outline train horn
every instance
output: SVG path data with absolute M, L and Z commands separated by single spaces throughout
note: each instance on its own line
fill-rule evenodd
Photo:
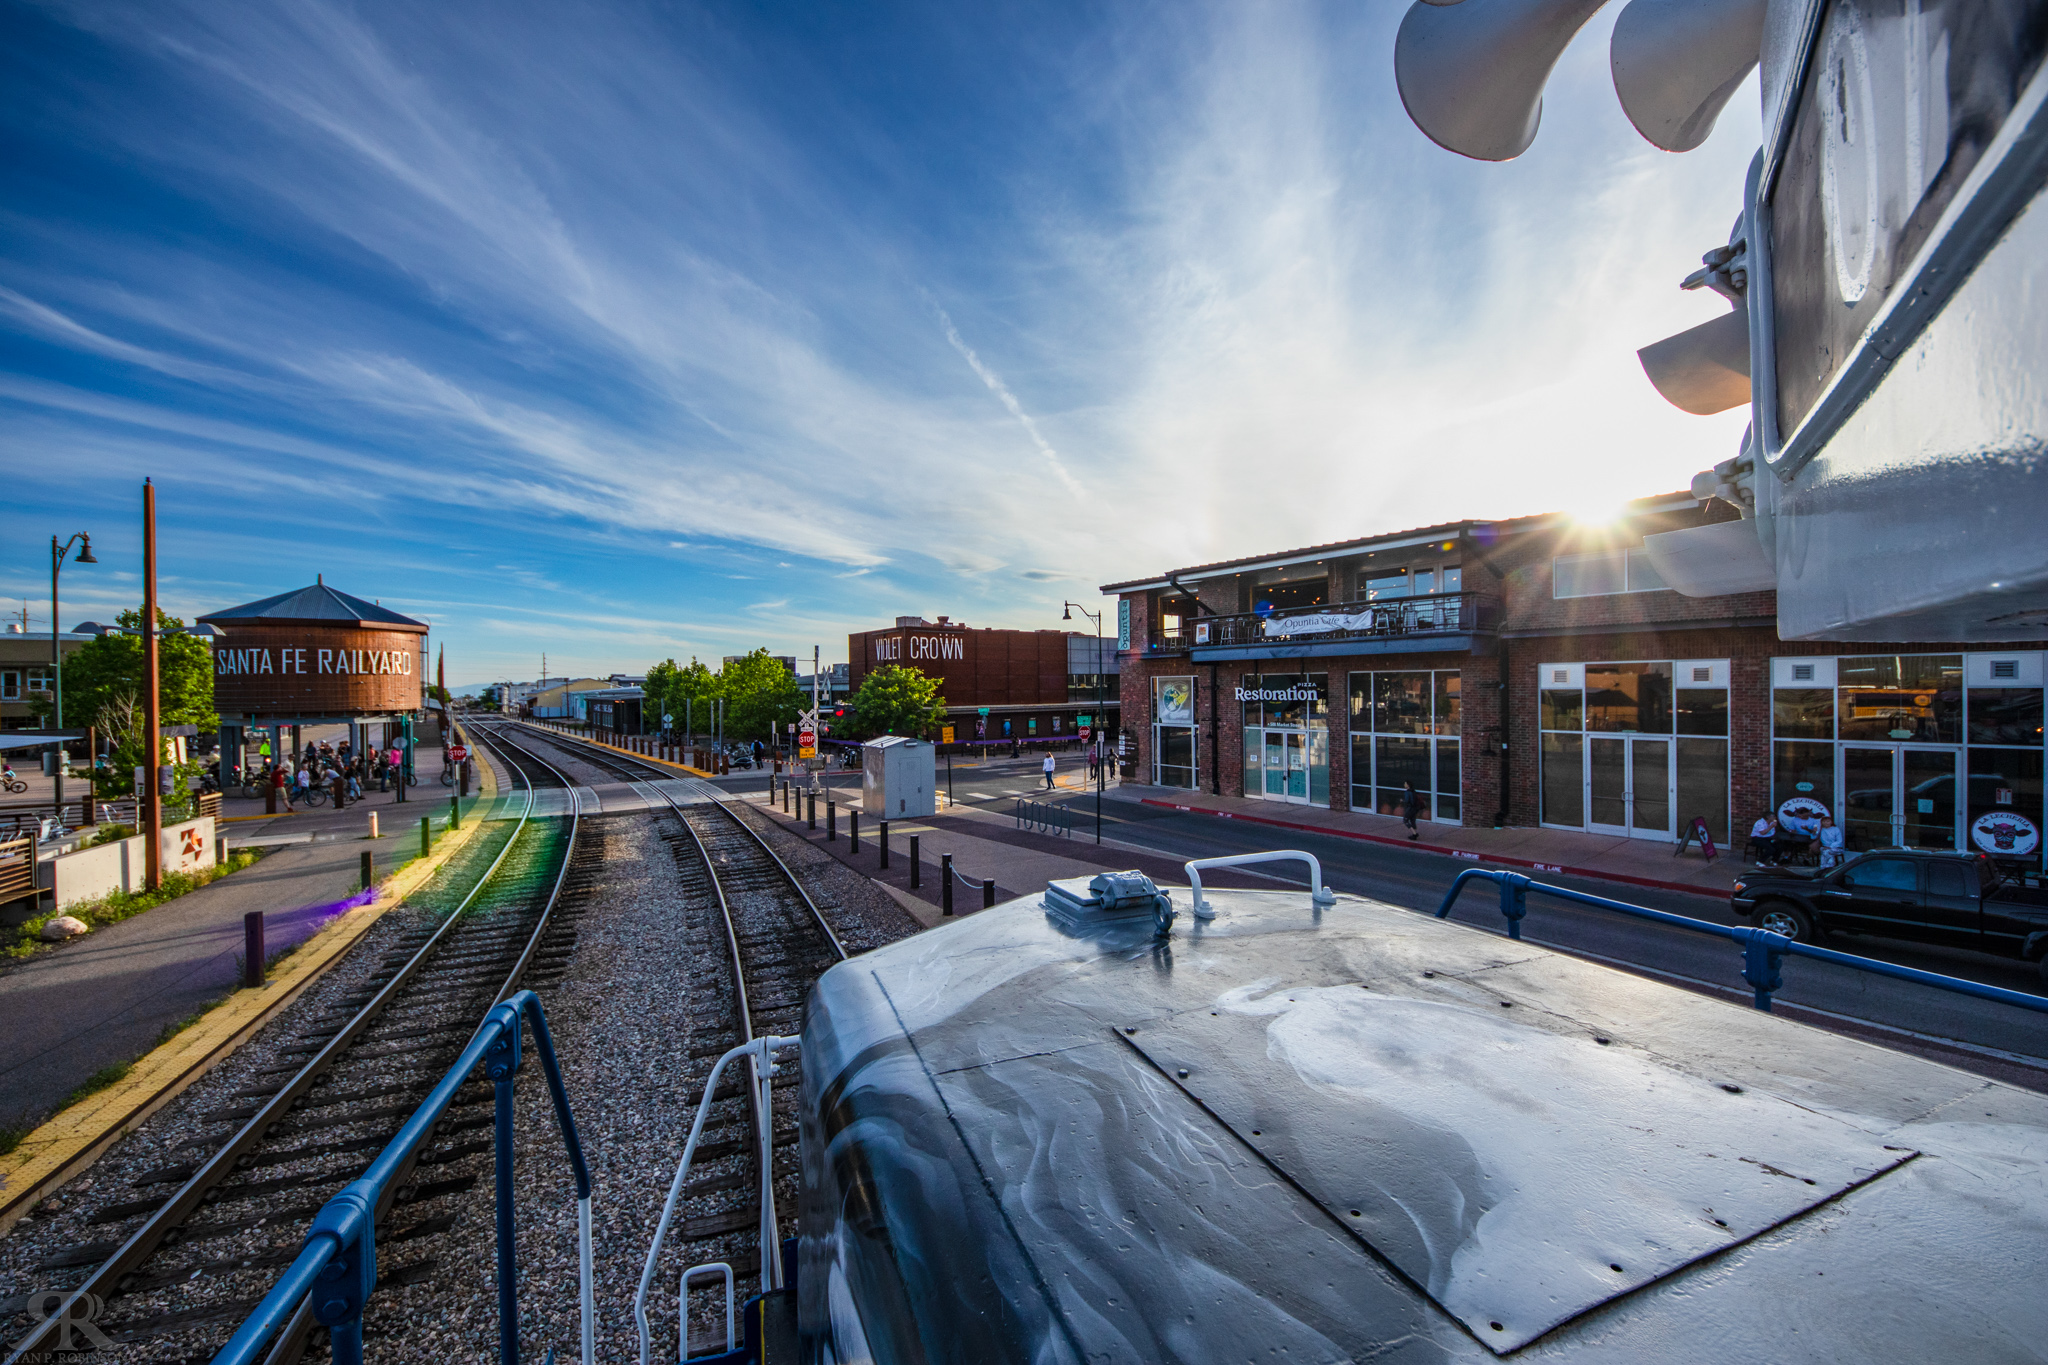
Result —
M 1704 143 L 1726 103 L 1759 60 L 1767 0 L 1632 0 L 1618 18 L 1611 37 L 1610 58 L 1615 90 L 1628 117 L 1644 138 L 1665 151 L 1686 152 Z
M 1394 49 L 1397 86 L 1409 116 L 1422 132 L 1444 148 L 1479 160 L 1504 161 L 1518 156 L 1531 145 L 1540 124 L 1543 88 L 1563 49 L 1606 0 L 1461 0 L 1454 4 L 1418 0 L 1403 17 Z

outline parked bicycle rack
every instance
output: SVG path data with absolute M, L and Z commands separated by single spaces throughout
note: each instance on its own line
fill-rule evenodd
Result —
M 1772 994 L 1782 988 L 1781 961 L 1787 955 L 1805 957 L 2041 1012 L 2048 1012 L 2048 999 L 1809 945 L 1757 927 L 1721 925 L 1538 882 L 1520 873 L 1487 869 L 1468 869 L 1460 872 L 1435 915 L 1445 919 L 1468 882 L 1480 878 L 1498 884 L 1501 909 L 1511 938 L 1521 939 L 1521 922 L 1527 913 L 1527 895 L 1532 892 L 1735 941 L 1743 946 L 1742 977 L 1754 992 L 1754 1008 L 1770 1011 Z
M 1071 838 L 1073 826 L 1072 812 L 1063 806 L 1022 799 L 1018 799 L 1015 804 L 1014 818 L 1018 829 L 1035 829 Z
M 413 1150 L 429 1137 L 453 1099 L 480 1063 L 493 1084 L 496 1106 L 495 1143 L 497 1275 L 501 1364 L 512 1365 L 519 1359 L 515 1231 L 513 1197 L 513 1087 L 521 1062 L 522 1023 L 529 1021 L 574 1175 L 577 1200 L 582 1362 L 595 1365 L 595 1336 L 591 1182 L 540 1001 L 532 991 L 523 989 L 493 1008 L 458 1060 L 363 1175 L 327 1202 L 315 1218 L 302 1252 L 215 1358 L 212 1365 L 246 1365 L 261 1358 L 273 1335 L 310 1295 L 314 1320 L 329 1328 L 335 1365 L 363 1365 L 363 1313 L 377 1280 L 373 1229 L 383 1199 Z

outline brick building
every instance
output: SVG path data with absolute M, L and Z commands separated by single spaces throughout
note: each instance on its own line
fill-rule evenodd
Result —
M 1842 824 L 1851 846 L 1986 847 L 2039 859 L 2042 818 L 2042 642 L 1846 644 L 1778 639 L 1773 592 L 1690 598 L 1664 587 L 1642 537 L 1734 518 L 1728 505 L 1679 495 L 1633 503 L 1626 517 L 1595 528 L 1561 514 L 1498 522 L 1467 521 L 1196 567 L 1102 589 L 1118 597 L 1122 698 L 1142 780 L 1256 799 L 1395 813 L 1412 782 L 1426 819 L 1472 824 L 1541 825 L 1670 840 L 1699 816 L 1723 844 L 1765 809 L 1826 813 Z
M 869 671 L 891 665 L 914 667 L 938 680 L 954 743 L 1067 740 L 1079 739 L 1082 726 L 1116 735 L 1120 706 L 1117 680 L 1118 652 L 1112 641 L 1089 635 L 1053 630 L 973 629 L 942 615 L 933 623 L 918 617 L 899 617 L 893 627 L 849 635 L 849 688 L 856 693 Z

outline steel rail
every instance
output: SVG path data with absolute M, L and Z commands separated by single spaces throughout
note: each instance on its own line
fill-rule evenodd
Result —
M 759 1286 L 765 1292 L 783 1288 L 777 1217 L 772 1190 L 773 1119 L 770 1086 L 775 1064 L 756 1048 L 746 1054 L 749 1068 L 749 1099 L 756 1125 L 762 1191 L 758 1239 L 761 1262 Z M 726 892 L 706 843 L 689 819 L 684 805 L 660 786 L 653 786 L 686 830 L 710 881 L 725 929 L 737 1005 L 741 1051 L 756 1043 L 740 939 Z M 786 885 L 796 893 L 837 961 L 845 961 L 847 950 L 798 879 L 764 839 L 720 799 L 699 803 L 716 808 L 765 854 Z M 600 749 L 592 765 L 635 779 L 629 769 L 638 768 L 664 779 L 669 775 L 629 756 Z M 658 1257 L 659 1238 L 650 1253 L 635 1311 L 644 1331 L 644 1298 Z M 704 1107 L 708 1108 L 716 1078 L 726 1059 L 722 1059 L 705 1089 Z M 677 1174 L 677 1192 L 691 1153 L 687 1148 L 684 1165 Z M 563 737 L 547 732 L 550 742 L 559 742 Z M 687 1321 L 678 1330 L 687 1338 Z
M 113 1298 L 122 1279 L 146 1261 L 205 1202 L 205 1195 L 240 1169 L 239 1161 L 265 1138 L 269 1127 L 280 1120 L 381 1016 L 428 961 L 503 864 L 532 816 L 536 795 L 529 776 L 515 767 L 525 787 L 525 802 L 515 828 L 496 857 L 461 902 L 398 972 L 274 1095 L 160 1207 L 81 1284 L 18 1342 L 4 1365 L 24 1365 L 30 1354 L 67 1325 L 72 1307 L 89 1294 L 103 1300 Z
M 724 800 L 715 798 L 703 803 L 717 808 L 745 833 L 775 865 L 783 877 L 800 898 L 839 959 L 845 960 L 848 954 L 835 932 L 784 861 L 753 828 L 737 815 Z M 673 780 L 673 776 L 628 755 L 600 749 L 600 757 L 592 760 L 595 766 L 621 772 L 628 767 L 636 767 L 660 780 Z M 680 817 L 684 807 L 667 792 L 657 787 L 656 791 Z M 542 731 L 550 741 L 558 742 L 566 738 L 551 731 Z M 598 749 L 587 741 L 570 741 L 587 748 Z M 647 780 L 624 772 L 632 780 Z

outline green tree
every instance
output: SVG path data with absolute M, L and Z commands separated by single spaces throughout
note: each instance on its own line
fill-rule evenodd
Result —
M 141 609 L 122 611 L 116 620 L 125 633 L 104 635 L 91 640 L 62 661 L 65 718 L 70 729 L 94 726 L 112 742 L 114 750 L 100 785 L 106 794 L 124 794 L 132 789 L 132 768 L 145 765 L 142 731 L 144 654 Z M 158 609 L 160 724 L 194 726 L 203 733 L 218 730 L 219 717 L 214 705 L 214 670 L 210 649 L 199 636 L 161 633 L 183 627 L 184 621 Z
M 710 714 L 710 701 L 720 694 L 719 676 L 694 657 L 688 665 L 679 666 L 672 657 L 650 668 L 643 689 L 644 703 L 650 727 L 659 725 L 661 716 L 667 714 L 674 716 L 673 730 L 681 732 L 687 722 L 700 737 L 707 732 Z
M 916 668 L 891 665 L 867 673 L 852 700 L 854 728 L 860 738 L 890 735 L 919 739 L 942 723 L 946 706 L 938 691 L 938 681 Z
M 759 648 L 725 665 L 718 676 L 720 693 L 726 700 L 725 732 L 728 739 L 770 741 L 778 726 L 797 719 L 804 702 L 792 672 L 764 648 Z

